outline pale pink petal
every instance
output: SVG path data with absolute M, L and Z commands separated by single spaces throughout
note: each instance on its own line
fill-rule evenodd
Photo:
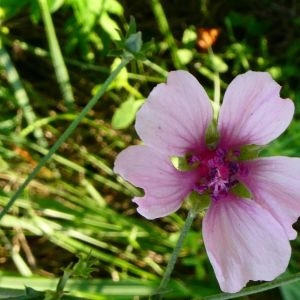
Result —
M 145 103 L 137 114 L 135 127 L 139 136 L 148 146 L 156 148 L 159 151 L 164 152 L 170 155 L 182 155 L 189 151 L 203 148 L 205 144 L 205 133 L 208 126 L 212 119 L 212 107 L 209 99 L 205 91 L 193 75 L 185 71 L 174 71 L 169 73 L 166 84 L 164 83 L 160 84 L 153 89 Z
M 139 205 L 138 212 L 146 218 L 152 219 L 165 216 L 170 214 L 178 209 L 184 199 L 191 190 L 195 183 L 197 174 L 193 171 L 189 172 L 182 172 L 177 170 L 172 164 L 167 156 L 147 146 L 139 145 L 141 146 L 131 146 L 121 152 L 117 157 L 115 163 L 114 171 L 136 186 L 143 189 L 145 193 L 145 197 L 137 197 L 132 200 Z
M 218 281 L 221 288 L 224 292 L 235 293 L 242 289 L 249 280 L 258 280 L 271 281 L 286 270 L 291 254 L 291 249 L 288 238 L 283 228 L 271 214 L 252 200 L 240 199 L 233 196 L 229 196 L 216 202 L 213 202 L 203 220 L 203 237 L 208 256 L 215 272 Z
M 247 73 L 237 76 L 230 84 L 225 93 L 223 103 L 219 114 L 218 127 L 221 139 L 220 144 L 222 146 L 234 147 L 248 144 L 265 145 L 279 136 L 287 127 L 290 123 L 294 112 L 294 103 L 289 99 L 281 99 L 279 93 L 281 88 L 271 77 L 267 72 L 258 72 L 248 71 Z
M 243 163 L 242 166 L 248 170 L 240 179 L 249 189 L 252 193 L 255 200 L 257 202 L 264 207 L 282 224 L 290 240 L 296 238 L 297 232 L 293 229 L 292 224 L 295 223 L 300 215 L 300 158 L 278 157 L 272 157 L 268 158 L 262 158 L 249 161 Z
M 178 188 L 173 195 L 171 193 L 164 198 L 154 197 L 148 194 L 143 197 L 136 197 L 132 200 L 138 205 L 137 211 L 143 216 L 148 219 L 154 219 L 167 216 L 178 210 L 181 206 L 183 200 L 186 195 L 182 194 Z

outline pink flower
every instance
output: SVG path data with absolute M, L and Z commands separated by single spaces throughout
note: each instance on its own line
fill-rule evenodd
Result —
M 297 233 L 292 226 L 300 214 L 300 159 L 284 157 L 258 158 L 249 159 L 245 154 L 248 145 L 266 145 L 280 135 L 290 123 L 294 112 L 294 106 L 292 100 L 279 98 L 280 87 L 267 73 L 250 71 L 235 78 L 228 87 L 220 110 L 217 125 L 218 138 L 213 145 L 207 145 L 207 131 L 213 120 L 213 110 L 209 99 L 203 88 L 191 74 L 185 71 L 169 72 L 167 83 L 156 86 L 138 113 L 135 127 L 144 144 L 127 148 L 118 155 L 115 164 L 115 171 L 131 183 L 143 189 L 146 194 L 142 197 L 136 197 L 132 200 L 138 204 L 138 212 L 145 217 L 151 219 L 166 216 L 178 210 L 184 200 L 192 191 L 204 195 L 210 195 L 211 202 L 203 221 L 203 237 L 208 256 L 222 290 L 233 293 L 239 291 L 250 280 L 272 280 L 286 270 L 291 254 L 290 239 L 294 239 Z M 170 158 L 175 156 L 185 157 L 190 167 L 187 171 L 175 168 Z M 248 200 L 235 191 L 238 186 L 244 186 L 251 194 Z

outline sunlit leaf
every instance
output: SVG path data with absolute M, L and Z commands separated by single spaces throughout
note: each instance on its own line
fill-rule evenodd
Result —
M 129 99 L 122 103 L 120 107 L 118 108 L 113 116 L 112 121 L 112 126 L 116 129 L 122 129 L 126 128 L 134 121 L 135 117 L 137 111 L 140 107 L 143 104 L 144 100 L 134 100 L 131 96 Z

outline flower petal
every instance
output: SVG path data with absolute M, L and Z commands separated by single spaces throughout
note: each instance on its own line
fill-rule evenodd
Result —
M 297 232 L 293 229 L 292 224 L 295 223 L 300 215 L 300 191 L 299 187 L 300 177 L 300 158 L 278 157 L 271 157 L 269 158 L 261 158 L 245 162 L 241 165 L 248 171 L 240 178 L 253 194 L 255 201 L 268 210 L 281 224 L 284 228 L 289 239 L 296 239 Z
M 232 195 L 215 202 L 213 202 L 203 220 L 203 237 L 208 256 L 213 267 L 221 289 L 225 292 L 234 293 L 242 289 L 249 280 L 263 280 L 268 281 L 272 280 L 286 270 L 291 254 L 291 248 L 286 234 L 282 227 L 273 217 L 270 213 L 252 200 L 244 199 L 240 199 Z
M 180 172 L 174 167 L 167 156 L 147 146 L 131 146 L 121 152 L 117 157 L 115 163 L 114 171 L 133 184 L 144 189 L 145 197 L 136 197 L 132 200 L 139 205 L 138 212 L 146 218 L 152 219 L 165 216 L 170 214 L 177 210 L 186 196 L 188 195 L 195 183 L 197 174 L 193 171 L 189 172 Z
M 281 99 L 279 93 L 281 88 L 271 77 L 267 72 L 257 72 L 249 71 L 244 74 L 237 76 L 229 85 L 225 93 L 223 103 L 220 112 L 218 123 L 218 127 L 221 139 L 220 145 L 224 146 L 233 147 L 249 144 L 264 145 L 276 138 L 285 130 L 291 121 L 294 111 L 294 103 L 289 99 Z
M 174 71 L 169 73 L 167 84 L 163 83 L 156 86 L 150 94 L 148 99 L 137 114 L 135 127 L 139 136 L 148 146 L 156 148 L 159 151 L 164 152 L 171 156 L 176 155 L 182 155 L 189 151 L 203 148 L 205 144 L 205 135 L 207 127 L 212 120 L 212 107 L 209 99 L 205 91 L 193 75 L 185 71 Z

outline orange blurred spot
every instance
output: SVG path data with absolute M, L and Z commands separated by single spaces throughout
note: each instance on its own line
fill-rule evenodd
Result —
M 26 162 L 30 165 L 31 168 L 35 168 L 37 164 L 37 161 L 35 160 L 34 159 L 28 151 L 20 147 L 16 146 L 15 145 L 14 152 Z M 52 171 L 46 167 L 44 167 L 46 166 L 42 167 L 38 174 L 39 174 L 39 177 L 46 179 L 50 178 L 50 180 L 54 176 Z
M 220 29 L 216 28 L 198 28 L 197 31 L 197 45 L 198 45 L 200 49 L 205 50 L 209 49 L 216 41 L 220 33 Z
M 30 164 L 35 166 L 36 164 L 35 160 L 33 159 L 28 151 L 17 146 L 14 149 L 15 153 L 16 153 L 21 157 L 27 162 L 30 163 Z

